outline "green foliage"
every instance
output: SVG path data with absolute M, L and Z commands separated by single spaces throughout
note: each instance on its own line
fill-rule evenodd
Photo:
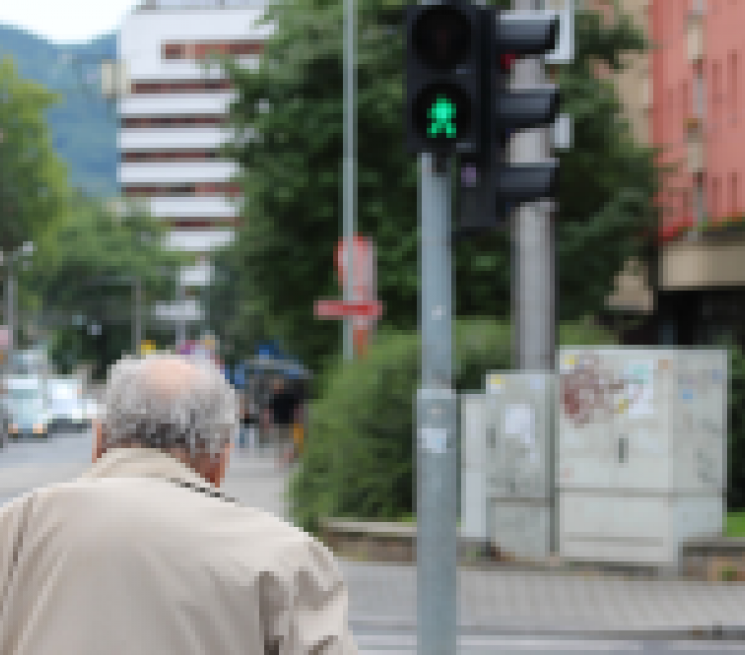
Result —
M 728 512 L 725 517 L 725 528 L 724 532 L 725 536 L 741 538 L 745 537 L 745 512 L 739 511 L 741 512 Z
M 255 349 L 256 343 L 270 339 L 264 316 L 254 302 L 248 278 L 241 275 L 242 260 L 240 251 L 232 244 L 213 253 L 214 276 L 206 297 L 207 311 L 211 325 L 218 326 L 221 356 L 232 365 L 239 360 L 251 356 Z
M 166 250 L 162 248 L 163 225 L 138 210 L 136 206 L 130 206 L 121 219 L 98 202 L 79 198 L 72 210 L 49 229 L 39 241 L 34 266 L 20 278 L 20 283 L 38 293 L 42 299 L 47 324 L 64 330 L 57 338 L 58 347 L 53 351 L 64 359 L 69 352 L 79 359 L 86 359 L 88 353 L 95 357 L 99 371 L 110 362 L 120 357 L 123 350 L 131 351 L 131 333 L 134 279 L 138 276 L 142 282 L 142 305 L 145 312 L 157 300 L 170 300 L 174 298 L 176 270 L 187 261 L 183 254 Z M 70 327 L 76 314 L 83 316 L 87 324 L 96 323 L 102 326 L 102 338 L 82 336 Z M 85 345 L 70 347 L 70 342 Z
M 44 113 L 57 98 L 38 84 L 19 78 L 11 58 L 0 58 L 0 128 L 2 132 L 0 148 L 0 249 L 4 252 L 14 251 L 27 240 L 33 240 L 66 209 L 69 197 L 65 167 L 53 152 Z
M 278 27 L 266 44 L 260 68 L 252 71 L 224 62 L 239 93 L 231 115 L 236 129 L 255 128 L 259 138 L 231 143 L 226 153 L 241 163 L 247 202 L 236 246 L 242 263 L 231 280 L 235 307 L 244 289 L 250 287 L 253 306 L 267 317 L 267 327 L 316 370 L 339 348 L 341 329 L 339 322 L 315 320 L 312 305 L 317 298 L 342 295 L 333 268 L 333 253 L 342 231 L 343 55 L 343 5 L 316 0 L 271 5 L 266 18 Z M 575 63 L 560 67 L 559 80 L 567 111 L 574 116 L 574 147 L 560 155 L 562 170 L 557 231 L 562 319 L 575 319 L 603 308 L 615 276 L 628 257 L 642 253 L 656 216 L 653 203 L 658 177 L 652 151 L 634 143 L 612 84 L 597 78 L 593 61 L 614 68 L 622 67 L 622 54 L 647 49 L 644 36 L 617 7 L 614 20 L 604 23 L 595 11 L 579 11 L 576 26 L 578 54 Z M 405 153 L 403 145 L 403 35 L 399 2 L 363 0 L 358 4 L 357 74 L 358 232 L 374 238 L 378 257 L 378 291 L 386 309 L 381 323 L 400 330 L 414 330 L 418 323 L 418 256 L 417 159 Z M 510 311 L 511 248 L 508 236 L 497 231 L 454 246 L 456 315 L 463 317 L 483 315 L 486 307 L 493 317 L 506 317 Z M 261 111 L 267 101 L 271 111 Z
M 394 520 L 414 513 L 412 448 L 414 431 L 414 400 L 419 379 L 421 342 L 418 333 L 391 331 L 381 335 L 364 360 L 338 366 L 326 379 L 323 396 L 311 406 L 309 432 L 301 469 L 291 483 L 290 496 L 294 519 L 305 529 L 315 533 L 320 517 L 353 517 L 361 519 Z M 485 319 L 458 321 L 455 332 L 455 358 L 456 388 L 460 393 L 482 389 L 485 373 L 490 370 L 503 370 L 511 368 L 511 330 L 508 324 Z M 560 341 L 567 345 L 598 345 L 615 343 L 612 335 L 587 323 L 561 326 Z
M 116 58 L 116 34 L 108 34 L 84 44 L 62 44 L 52 43 L 34 34 L 6 25 L 0 25 L 0 56 L 9 55 L 14 59 L 21 77 L 38 83 L 56 94 L 59 102 L 45 110 L 54 150 L 67 165 L 71 185 L 89 194 L 102 196 L 114 194 L 116 188 L 116 120 L 112 107 L 107 106 L 107 101 L 100 96 L 98 70 L 100 57 Z

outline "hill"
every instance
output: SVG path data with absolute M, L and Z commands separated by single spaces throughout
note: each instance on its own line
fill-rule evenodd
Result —
M 79 187 L 87 194 L 99 196 L 113 194 L 116 190 L 116 118 L 112 110 L 98 93 L 100 59 L 104 57 L 114 58 L 116 54 L 116 36 L 113 32 L 83 44 L 56 44 L 18 28 L 0 24 L 0 57 L 10 55 L 14 59 L 20 76 L 36 81 L 60 96 L 60 102 L 47 112 L 55 149 L 69 167 L 71 185 Z

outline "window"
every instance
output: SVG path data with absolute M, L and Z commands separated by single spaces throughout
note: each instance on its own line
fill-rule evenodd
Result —
M 168 43 L 163 46 L 163 55 L 165 59 L 177 59 L 192 58 L 197 60 L 201 60 L 214 54 L 225 54 L 233 56 L 248 55 L 255 55 L 260 54 L 263 50 L 263 43 L 259 41 L 246 41 L 224 42 L 210 42 Z
M 694 209 L 695 213 L 695 220 L 696 224 L 700 224 L 704 220 L 706 203 L 705 200 L 705 189 L 702 177 L 696 179 L 694 190 L 694 201 L 695 205 Z
M 189 196 L 202 195 L 225 195 L 236 196 L 240 195 L 240 185 L 232 183 L 208 183 L 206 184 L 188 184 L 164 186 L 153 186 L 141 185 L 128 186 L 123 188 L 123 194 L 129 196 L 139 195 L 160 196 L 189 195 Z
M 668 90 L 667 99 L 667 108 L 666 113 L 669 119 L 670 117 L 675 115 L 675 110 L 674 93 L 672 90 Z M 674 121 L 668 119 L 667 124 L 667 141 L 673 141 L 674 137 Z
M 721 116 L 721 70 L 719 62 L 715 62 L 713 66 L 712 81 L 712 99 L 713 117 L 715 126 L 718 126 Z
M 738 189 L 738 177 L 737 173 L 732 172 L 730 176 L 730 183 L 729 214 L 733 215 L 737 213 L 739 208 Z
M 231 87 L 230 80 L 200 80 L 197 82 L 139 82 L 132 85 L 132 93 L 149 93 L 153 94 L 162 93 L 189 93 L 201 91 L 214 91 L 229 90 Z
M 165 44 L 163 48 L 163 57 L 166 59 L 180 59 L 184 57 L 183 46 L 180 44 Z
M 705 92 L 703 75 L 699 72 L 697 72 L 694 77 L 693 92 L 693 98 L 694 108 L 696 116 L 703 119 L 705 114 Z
M 738 100 L 737 96 L 738 90 L 737 78 L 738 72 L 738 58 L 736 52 L 731 52 L 729 59 L 729 80 L 728 87 L 730 106 L 730 122 L 736 122 L 737 118 L 737 108 Z
M 228 122 L 227 116 L 221 115 L 214 115 L 212 116 L 201 116 L 159 117 L 137 118 L 124 118 L 122 121 L 122 127 L 133 128 L 143 128 L 160 126 L 181 127 L 191 125 L 220 125 Z
M 127 162 L 152 161 L 186 161 L 193 160 L 214 159 L 219 156 L 219 152 L 214 150 L 208 151 L 196 151 L 185 150 L 181 151 L 165 151 L 143 152 L 128 152 L 123 154 L 122 161 Z

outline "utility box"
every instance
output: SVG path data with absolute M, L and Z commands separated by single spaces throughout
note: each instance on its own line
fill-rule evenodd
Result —
M 559 353 L 559 379 L 557 387 L 558 427 L 556 471 L 559 553 L 565 559 L 660 566 L 678 566 L 680 543 L 694 536 L 717 535 L 722 533 L 725 507 L 727 426 L 728 356 L 725 350 L 711 350 L 602 348 L 598 349 L 562 349 Z
M 462 405 L 462 535 L 471 539 L 483 540 L 506 556 L 521 559 L 543 559 L 552 551 L 553 456 L 552 441 L 554 418 L 553 374 L 500 372 L 487 375 L 487 393 L 462 396 Z

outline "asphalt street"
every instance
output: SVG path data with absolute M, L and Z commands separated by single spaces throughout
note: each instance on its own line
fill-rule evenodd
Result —
M 416 632 L 404 621 L 397 623 L 384 618 L 397 609 L 401 610 L 398 618 L 415 615 L 415 597 L 412 573 L 389 566 L 341 561 L 341 566 L 349 585 L 351 625 L 361 652 L 367 655 L 416 655 Z M 495 627 L 486 629 L 462 628 L 457 653 L 467 655 L 505 654 L 582 653 L 689 653 L 694 654 L 745 653 L 745 642 L 666 639 L 609 638 L 599 635 L 555 636 L 516 634 L 512 631 Z M 0 451 L 0 504 L 35 487 L 71 479 L 83 472 L 89 466 L 92 447 L 91 433 L 55 435 L 48 440 L 12 442 Z M 258 455 L 236 450 L 223 489 L 247 504 L 287 517 L 283 494 L 286 487 L 288 469 L 278 467 L 272 455 Z M 486 596 L 479 596 L 482 602 L 490 602 Z
M 493 634 L 477 634 L 461 633 L 457 649 L 460 655 L 541 655 L 551 653 L 607 653 L 618 655 L 641 653 L 658 655 L 669 654 L 692 655 L 745 653 L 745 644 L 710 641 L 682 641 L 579 638 L 516 637 Z M 353 622 L 352 626 L 360 651 L 366 655 L 416 655 L 416 635 L 411 632 L 388 631 L 384 629 L 372 630 Z

